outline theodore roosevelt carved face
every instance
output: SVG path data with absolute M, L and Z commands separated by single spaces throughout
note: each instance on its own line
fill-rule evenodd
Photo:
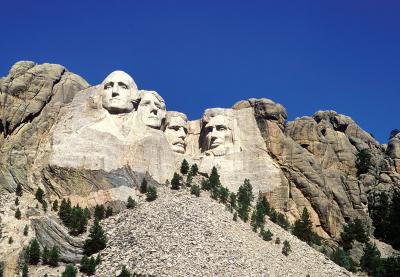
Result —
M 134 109 L 134 104 L 138 97 L 138 92 L 137 87 L 133 79 L 126 73 L 122 71 L 115 71 L 108 75 L 102 83 L 102 106 L 112 114 L 129 113 Z
M 173 151 L 182 154 L 184 154 L 186 150 L 186 146 L 187 126 L 187 118 L 185 114 L 177 112 L 168 112 L 166 118 L 165 135 Z
M 138 107 L 137 112 L 138 119 L 142 121 L 145 125 L 151 128 L 160 129 L 162 124 L 165 120 L 166 114 L 166 108 L 165 103 L 163 99 L 157 92 L 153 91 L 142 91 L 139 96 L 140 100 Z

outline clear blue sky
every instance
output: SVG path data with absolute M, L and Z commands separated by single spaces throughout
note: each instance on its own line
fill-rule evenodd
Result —
M 192 119 L 199 118 L 206 107 L 229 107 L 239 100 L 254 97 L 266 97 L 282 104 L 287 108 L 290 120 L 298 116 L 311 115 L 319 109 L 332 109 L 350 116 L 363 128 L 374 135 L 381 143 L 385 143 L 391 130 L 400 126 L 400 0 L 362 0 L 308 1 L 285 0 L 273 1 L 216 1 L 166 1 L 59 1 L 4 1 L 1 5 L 0 77 L 6 75 L 11 65 L 19 60 L 31 60 L 39 63 L 48 62 L 61 64 L 84 78 L 91 84 L 97 84 L 111 71 L 121 69 L 131 74 L 140 88 L 157 90 L 166 100 L 168 110 L 177 110 L 185 113 Z

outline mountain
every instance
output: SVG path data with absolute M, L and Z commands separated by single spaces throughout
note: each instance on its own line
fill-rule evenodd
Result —
M 39 208 L 43 202 L 35 199 L 34 194 L 39 188 L 43 190 L 46 203 L 50 204 L 65 198 L 93 212 L 96 205 L 112 207 L 116 215 L 102 221 L 109 238 L 109 245 L 100 253 L 104 261 L 98 268 L 97 276 L 109 276 L 121 268 L 122 262 L 147 274 L 166 275 L 203 275 L 245 275 L 248 269 L 251 275 L 296 275 L 300 273 L 323 276 L 350 275 L 347 271 L 336 266 L 324 256 L 268 220 L 266 225 L 282 239 L 287 239 L 292 245 L 293 253 L 286 258 L 281 252 L 281 247 L 264 241 L 252 232 L 248 224 L 230 220 L 232 214 L 204 194 L 199 198 L 190 195 L 188 190 L 174 193 L 165 188 L 172 180 L 184 160 L 190 165 L 197 164 L 199 175 L 191 182 L 200 186 L 203 180 L 211 179 L 212 168 L 217 169 L 221 185 L 236 193 L 246 179 L 250 181 L 255 198 L 265 196 L 271 206 L 293 224 L 306 208 L 310 215 L 313 231 L 331 247 L 337 246 L 344 226 L 350 221 L 360 219 L 368 228 L 368 235 L 373 236 L 373 219 L 370 214 L 380 202 L 375 200 L 384 192 L 390 197 L 400 187 L 400 132 L 393 131 L 388 145 L 381 145 L 367 132 L 361 129 L 350 117 L 331 111 L 322 111 L 287 122 L 287 112 L 283 106 L 265 98 L 239 101 L 230 108 L 213 108 L 205 110 L 201 119 L 189 121 L 184 113 L 167 111 L 167 104 L 157 92 L 140 89 L 129 75 L 121 71 L 112 72 L 100 85 L 91 86 L 83 79 L 60 65 L 22 61 L 15 64 L 7 76 L 0 79 L 0 189 L 1 219 L 0 258 L 8 275 L 16 269 L 22 249 L 35 236 L 42 247 L 58 245 L 61 261 L 78 263 L 82 256 L 84 240 L 88 234 L 73 237 L 61 222 L 56 212 Z M 158 188 L 158 200 L 146 203 L 138 190 L 144 179 L 148 187 Z M 140 203 L 135 210 L 125 210 L 128 195 Z M 23 193 L 18 206 L 14 203 L 16 191 L 21 186 Z M 14 217 L 17 207 L 23 213 L 20 221 Z M 22 235 L 25 225 L 30 226 L 29 236 Z M 42 268 L 33 268 L 38 276 L 46 271 Z M 151 245 L 142 244 L 148 239 Z M 161 238 L 156 230 L 164 233 Z M 12 235 L 14 242 L 8 243 Z

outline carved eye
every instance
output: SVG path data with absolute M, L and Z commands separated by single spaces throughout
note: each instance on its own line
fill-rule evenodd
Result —
M 207 127 L 206 126 L 206 131 L 207 133 L 211 133 L 213 131 L 213 127 L 211 126 Z
M 128 89 L 128 87 L 125 83 L 121 82 L 118 83 L 118 84 L 121 88 L 126 89 Z
M 226 127 L 222 125 L 218 125 L 216 129 L 219 131 L 224 131 L 228 129 Z
M 108 82 L 110 83 L 106 83 L 104 86 L 104 89 L 109 89 L 113 87 L 114 83 L 112 82 Z

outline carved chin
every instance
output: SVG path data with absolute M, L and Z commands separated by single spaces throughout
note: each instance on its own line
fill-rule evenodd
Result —
M 147 118 L 143 120 L 143 123 L 147 126 L 151 128 L 160 129 L 161 125 L 161 120 L 153 118 Z
M 224 145 L 220 145 L 218 146 L 217 146 L 213 148 L 208 150 L 207 152 L 211 153 L 215 156 L 222 156 L 226 154 L 226 150 Z
M 172 145 L 172 150 L 177 153 L 184 154 L 185 152 L 185 146 L 179 145 Z

